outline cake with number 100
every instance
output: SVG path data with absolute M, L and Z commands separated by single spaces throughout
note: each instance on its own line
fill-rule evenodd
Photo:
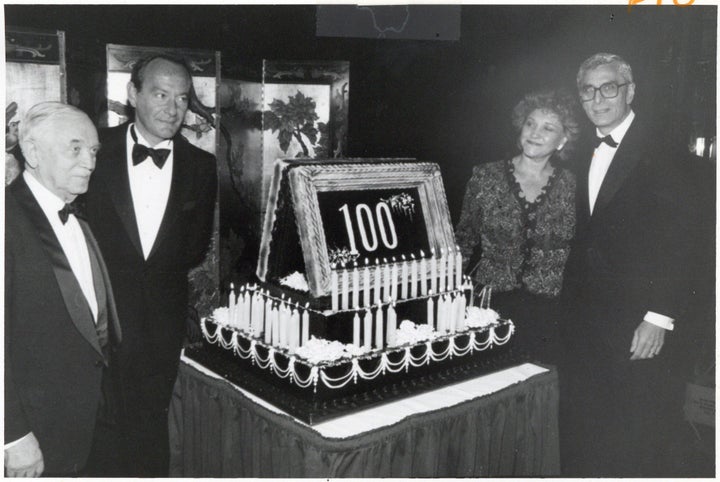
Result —
M 186 349 L 187 356 L 299 419 L 311 424 L 384 402 L 462 380 L 510 365 L 516 358 L 510 342 L 515 326 L 490 308 L 490 292 L 475 293 L 469 278 L 462 274 L 462 257 L 455 244 L 439 166 L 399 159 L 366 159 L 337 161 L 277 161 L 272 178 L 255 282 L 228 288 L 227 304 L 202 321 L 203 347 Z

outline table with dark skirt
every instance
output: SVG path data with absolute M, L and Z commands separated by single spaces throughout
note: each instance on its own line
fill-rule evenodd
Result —
M 519 476 L 557 476 L 560 470 L 558 422 L 558 377 L 555 369 L 525 364 L 364 410 L 311 426 L 298 421 L 267 402 L 230 383 L 192 360 L 182 358 L 169 413 L 171 459 L 170 476 L 175 477 L 458 477 Z

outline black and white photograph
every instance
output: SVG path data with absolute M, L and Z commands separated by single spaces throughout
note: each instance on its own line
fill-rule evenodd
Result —
M 351 3 L 4 3 L 6 137 L 4 216 L 4 477 L 373 479 L 450 478 L 714 478 L 716 474 L 716 247 L 718 4 L 709 0 L 622 0 L 601 2 Z

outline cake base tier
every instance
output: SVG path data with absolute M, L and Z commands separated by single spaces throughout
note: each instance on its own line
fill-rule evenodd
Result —
M 315 424 L 375 406 L 500 370 L 527 361 L 527 357 L 511 343 L 468 355 L 418 367 L 410 367 L 407 372 L 392 373 L 369 380 L 361 380 L 341 389 L 315 391 L 311 387 L 303 389 L 260 368 L 249 360 L 242 359 L 222 347 L 205 342 L 202 346 L 185 348 L 185 356 L 200 364 L 238 386 L 263 399 L 294 417 L 310 425 Z

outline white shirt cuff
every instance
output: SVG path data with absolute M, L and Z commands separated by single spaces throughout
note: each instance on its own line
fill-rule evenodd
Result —
M 19 443 L 29 437 L 32 433 L 31 431 L 24 436 L 14 441 L 5 444 L 4 446 L 4 450 L 6 450 Z
M 644 317 L 644 321 L 648 322 L 655 325 L 670 331 L 674 330 L 674 319 L 651 311 L 648 311 Z

